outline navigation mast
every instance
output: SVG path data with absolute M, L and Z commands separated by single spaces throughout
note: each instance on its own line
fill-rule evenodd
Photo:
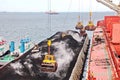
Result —
M 112 0 L 95 0 L 103 4 L 116 12 L 117 12 L 117 15 L 120 16 L 120 4 L 118 5 L 115 4 L 115 2 L 114 4 Z

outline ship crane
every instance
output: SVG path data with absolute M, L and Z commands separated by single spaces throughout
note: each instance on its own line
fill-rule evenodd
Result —
M 116 4 L 111 1 L 113 0 L 96 0 L 99 2 L 103 4 L 116 12 L 117 12 L 118 16 L 120 16 L 120 5 L 119 7 L 120 3 L 119 5 L 116 5 Z

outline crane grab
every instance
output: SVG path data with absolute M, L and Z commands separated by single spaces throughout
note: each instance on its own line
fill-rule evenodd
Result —
M 48 54 L 46 54 L 41 64 L 41 71 L 46 72 L 55 72 L 57 69 L 57 63 L 55 59 L 55 56 L 50 53 L 51 40 L 49 40 L 47 41 L 48 49 Z

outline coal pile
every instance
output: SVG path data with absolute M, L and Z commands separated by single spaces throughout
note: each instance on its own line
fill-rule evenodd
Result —
M 0 70 L 0 80 L 69 80 L 69 78 L 76 62 L 77 60 L 77 58 L 83 46 L 83 44 L 85 40 L 87 35 L 85 36 L 80 36 L 80 34 L 79 33 L 75 31 L 69 30 L 70 31 L 62 32 L 58 32 L 49 38 L 43 41 L 38 44 L 39 48 L 39 51 L 35 53 L 31 52 L 32 50 L 32 49 L 26 53 L 21 57 L 18 59 L 13 61 L 6 65 L 2 68 Z M 47 46 L 47 40 L 52 40 L 51 51 L 51 55 L 52 53 L 55 57 L 58 64 L 58 67 L 56 72 L 42 72 L 41 69 L 41 65 L 40 65 L 42 61 L 45 54 L 47 54 L 48 49 Z M 64 37 L 63 35 L 64 33 Z

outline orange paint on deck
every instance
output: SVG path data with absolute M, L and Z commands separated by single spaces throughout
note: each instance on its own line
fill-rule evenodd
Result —
M 112 80 L 112 75 L 113 77 L 112 73 L 113 75 L 112 69 L 113 71 L 111 64 L 109 55 L 106 47 L 105 36 L 102 36 L 101 35 L 102 41 L 100 43 L 96 43 L 96 42 L 97 41 L 93 40 L 92 47 L 90 54 L 90 55 L 89 70 L 93 77 L 97 80 Z M 95 36 L 98 35 L 100 36 L 102 33 L 103 35 L 103 32 L 101 28 L 97 28 L 95 32 L 94 30 L 94 35 L 93 39 L 94 39 Z M 90 79 L 88 80 L 92 80 L 94 79 Z

